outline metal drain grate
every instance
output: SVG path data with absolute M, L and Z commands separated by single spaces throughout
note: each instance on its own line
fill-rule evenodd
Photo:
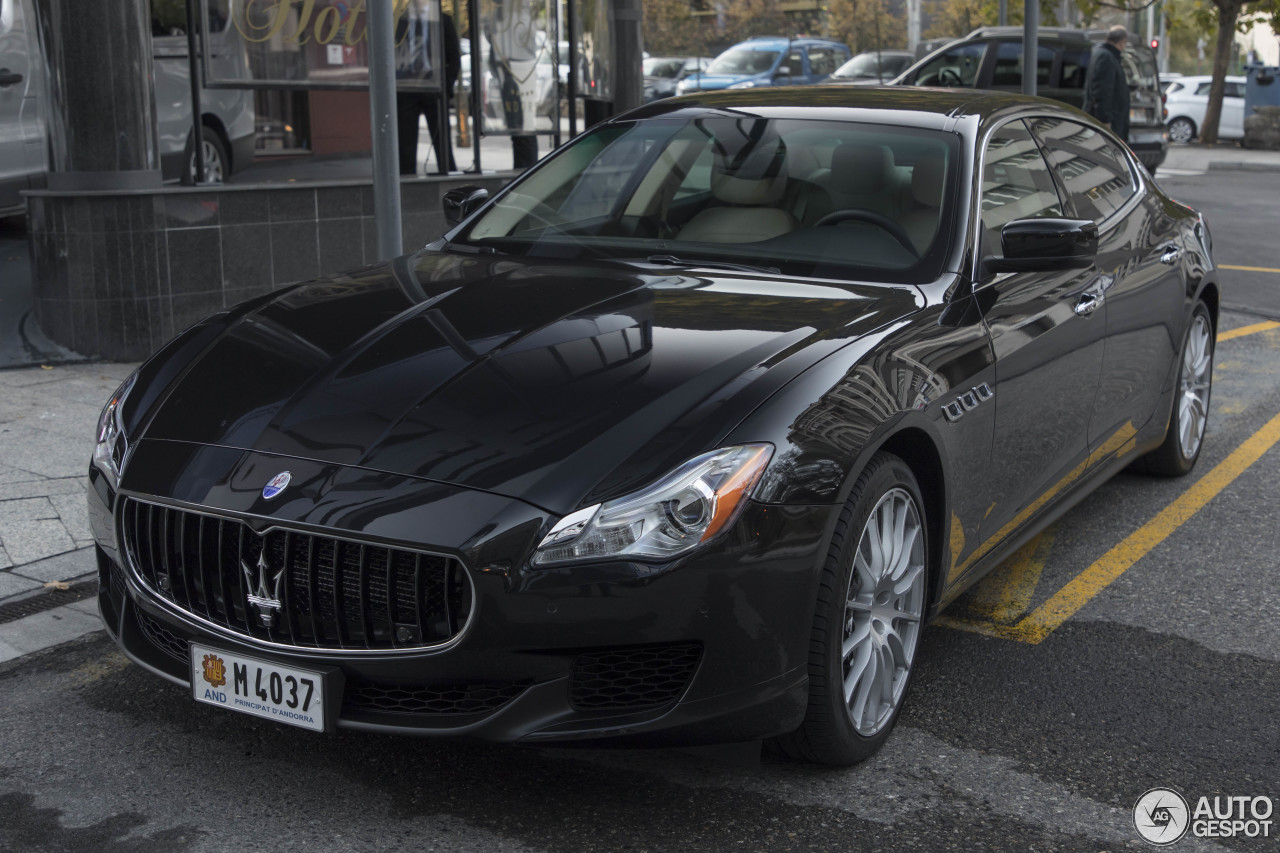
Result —
M 90 598 L 97 594 L 98 584 L 96 579 L 74 584 L 65 590 L 51 589 L 20 600 L 0 605 L 0 624 L 7 623 L 62 606 Z

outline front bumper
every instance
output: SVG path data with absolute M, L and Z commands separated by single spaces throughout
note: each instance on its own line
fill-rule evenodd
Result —
M 673 744 L 748 740 L 793 730 L 803 718 L 807 694 L 807 649 L 821 555 L 835 507 L 750 505 L 733 527 L 708 547 L 667 565 L 615 562 L 531 570 L 527 554 L 556 518 L 516 500 L 389 474 L 222 448 L 144 441 L 137 446 L 117 495 L 97 471 L 90 471 L 90 517 L 98 547 L 100 606 L 109 630 L 130 659 L 180 685 L 192 683 L 187 644 L 193 642 L 298 667 L 333 667 L 342 691 L 338 727 L 506 741 L 547 742 L 598 739 Z M 435 648 L 350 650 L 291 647 L 220 627 L 154 588 L 122 550 L 118 514 L 121 494 L 184 509 L 244 519 L 254 525 L 332 531 L 356 541 L 425 548 L 457 558 L 466 566 L 474 596 L 469 622 L 456 638 Z M 262 474 L 287 467 L 300 487 L 285 500 L 266 506 L 257 490 Z M 255 488 L 242 487 L 250 471 Z

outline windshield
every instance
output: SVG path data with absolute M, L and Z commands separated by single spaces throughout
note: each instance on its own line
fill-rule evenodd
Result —
M 759 74 L 769 71 L 777 61 L 781 51 L 773 49 L 734 48 L 722 54 L 715 59 L 707 70 L 708 74 L 736 75 L 741 74 Z
M 835 71 L 833 76 L 843 78 L 888 78 L 897 76 L 910 62 L 910 58 L 893 55 L 880 55 L 878 58 L 876 53 L 863 53 L 855 57 Z M 879 63 L 879 72 L 876 70 Z
M 650 58 L 643 61 L 643 72 L 644 76 L 667 78 L 673 78 L 678 76 L 685 65 L 685 59 Z
M 538 166 L 504 194 L 453 242 L 505 254 L 561 258 L 617 258 L 642 261 L 672 256 L 682 261 L 727 262 L 774 268 L 793 274 L 890 281 L 929 281 L 939 273 L 951 230 L 958 143 L 954 134 L 872 124 L 715 116 L 610 124 L 584 135 Z

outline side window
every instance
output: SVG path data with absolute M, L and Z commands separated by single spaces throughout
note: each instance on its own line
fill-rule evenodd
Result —
M 1195 94 L 1201 96 L 1207 96 L 1210 94 L 1211 82 L 1206 82 L 1198 85 Z
M 1011 87 L 1020 89 L 1022 82 L 1023 46 L 1021 42 L 1001 42 L 998 47 L 992 82 L 992 87 Z M 1037 64 L 1037 87 L 1048 87 L 1055 53 L 1052 48 L 1042 45 L 1038 47 Z
M 810 73 L 815 76 L 826 76 L 835 71 L 838 66 L 835 49 L 814 47 L 809 50 Z
M 1244 87 L 1242 84 L 1234 82 L 1225 82 L 1225 97 L 1232 97 L 1241 98 L 1245 97 Z
M 1044 147 L 1051 166 L 1061 179 L 1077 215 L 1101 223 L 1128 202 L 1136 193 L 1132 173 L 1126 157 L 1105 136 L 1089 127 L 1072 121 L 1045 118 L 1036 120 L 1031 124 L 1035 134 Z
M 1060 88 L 1083 89 L 1085 84 L 1087 69 L 1092 54 L 1088 49 L 1082 50 L 1066 49 L 1063 53 Z
M 783 62 L 780 67 L 784 67 L 788 69 L 792 77 L 798 77 L 803 76 L 803 57 L 801 51 L 796 50 L 789 53 Z
M 1029 218 L 1060 217 L 1064 215 L 1060 198 L 1048 168 L 1034 140 L 1021 121 L 1015 121 L 999 129 L 988 142 L 985 156 L 982 187 L 981 213 L 985 244 L 984 253 L 999 253 L 1001 227 L 1012 221 Z
M 974 86 L 987 49 L 986 43 L 971 43 L 957 46 L 938 56 L 918 71 L 912 85 L 923 86 L 966 87 Z

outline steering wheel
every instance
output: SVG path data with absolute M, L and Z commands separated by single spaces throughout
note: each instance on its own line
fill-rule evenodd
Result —
M 819 227 L 836 224 L 849 220 L 861 221 L 879 228 L 891 236 L 917 259 L 921 257 L 920 253 L 903 228 L 896 222 L 881 214 L 863 209 L 840 209 L 827 214 L 814 223 L 814 227 Z
M 944 67 L 938 71 L 938 82 L 941 87 L 963 87 L 963 82 L 961 76 L 954 68 L 948 67 Z

